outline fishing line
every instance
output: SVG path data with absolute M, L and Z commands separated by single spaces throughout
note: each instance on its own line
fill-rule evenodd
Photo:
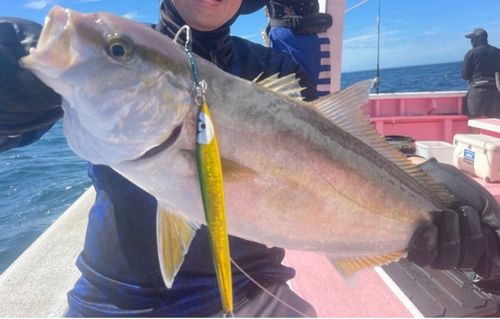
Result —
M 381 4 L 381 0 L 379 0 L 378 4 L 378 8 L 377 27 L 377 33 L 378 37 L 377 44 L 377 61 L 376 76 L 374 80 L 374 85 L 376 89 L 376 93 L 379 94 L 380 80 L 380 69 L 379 65 L 380 49 L 380 16 Z
M 280 299 L 260 284 L 255 280 L 247 273 L 230 257 L 231 263 L 241 272 L 251 281 L 273 298 L 285 306 L 299 314 L 307 318 L 309 318 L 309 316 L 303 313 Z
M 378 7 L 377 29 L 378 36 L 377 61 L 376 76 L 374 80 L 374 85 L 377 94 L 379 93 L 380 81 L 379 71 L 380 71 L 379 65 L 380 45 L 380 13 L 381 1 L 379 0 Z M 344 11 L 346 13 L 364 4 L 371 0 L 364 0 L 350 8 Z
M 346 10 L 345 9 L 345 13 L 346 13 L 360 6 L 369 1 L 371 0 L 365 0 L 352 7 Z

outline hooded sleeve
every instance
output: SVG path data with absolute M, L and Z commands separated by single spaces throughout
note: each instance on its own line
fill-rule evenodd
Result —
M 56 121 L 62 117 L 61 96 L 41 82 L 34 74 L 19 63 L 19 59 L 29 53 L 29 49 L 37 44 L 42 27 L 38 24 L 28 20 L 12 18 L 0 18 L 0 141 L 0 152 L 16 147 L 28 145 L 39 139 Z
M 470 82 L 472 79 L 472 64 L 470 60 L 470 51 L 465 55 L 464 60 L 462 66 L 461 72 L 462 78 L 466 81 Z

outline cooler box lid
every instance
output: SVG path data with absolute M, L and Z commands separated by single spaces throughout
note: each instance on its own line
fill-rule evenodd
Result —
M 495 152 L 500 152 L 500 138 L 498 138 L 486 135 L 476 134 L 456 134 L 453 140 L 453 144 L 456 145 L 463 144 L 472 145 L 488 151 Z

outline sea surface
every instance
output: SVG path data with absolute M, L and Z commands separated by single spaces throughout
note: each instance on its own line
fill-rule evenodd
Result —
M 62 122 L 60 121 L 37 142 L 29 146 L 0 153 L 0 273 L 4 272 L 14 260 L 46 230 L 91 184 L 86 172 L 87 163 L 75 155 L 68 147 L 62 132 Z M 401 92 L 467 90 L 467 84 L 460 76 L 461 62 L 388 69 L 380 69 L 380 93 Z M 342 74 L 341 83 L 342 88 L 361 80 L 376 77 L 376 70 Z

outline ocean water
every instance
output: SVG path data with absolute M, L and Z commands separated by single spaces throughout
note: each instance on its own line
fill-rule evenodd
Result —
M 380 80 L 379 93 L 408 92 L 435 91 L 464 91 L 468 89 L 468 84 L 462 79 L 460 71 L 461 71 L 462 62 L 448 63 L 387 69 L 382 69 L 379 76 Z M 372 70 L 341 74 L 341 88 L 351 85 L 363 79 L 376 78 L 376 71 Z M 375 88 L 371 92 L 376 93 Z
M 0 274 L 59 217 L 91 184 L 86 172 L 87 163 L 75 155 L 68 147 L 62 132 L 61 120 L 37 142 L 29 146 L 0 153 Z M 461 62 L 388 69 L 380 70 L 380 93 L 399 92 L 432 91 L 467 90 L 467 83 L 460 78 Z M 376 70 L 342 74 L 341 88 L 343 88 L 358 81 L 375 77 Z

